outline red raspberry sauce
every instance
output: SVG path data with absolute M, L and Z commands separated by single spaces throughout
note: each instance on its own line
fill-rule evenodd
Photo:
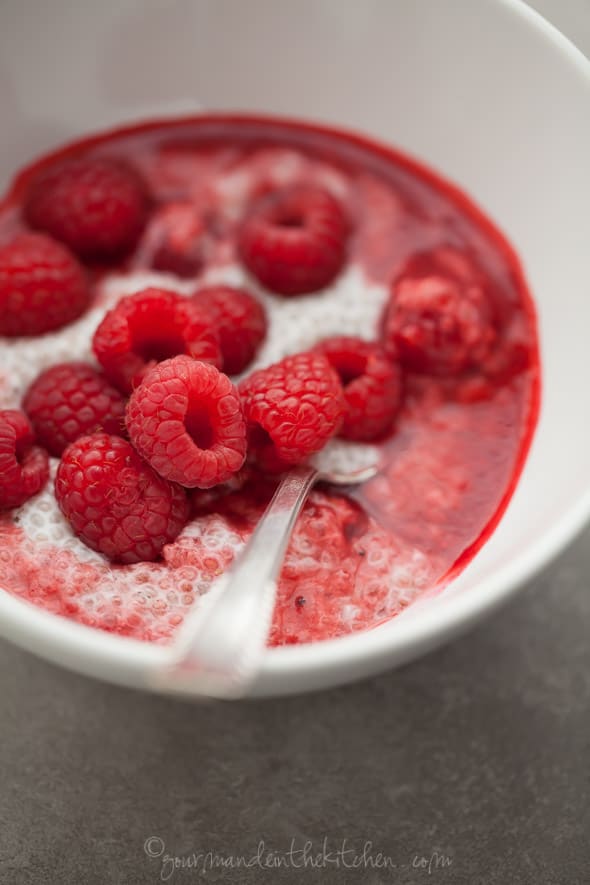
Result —
M 272 186 L 265 176 L 281 152 L 289 155 L 305 183 L 329 174 L 345 185 L 347 205 L 354 227 L 348 262 L 359 266 L 370 280 L 388 285 L 412 254 L 445 245 L 474 254 L 504 318 L 528 352 L 528 367 L 507 381 L 451 381 L 416 375 L 407 378 L 405 402 L 393 438 L 380 446 L 382 467 L 378 477 L 348 497 L 316 489 L 300 519 L 283 569 L 271 638 L 273 644 L 314 641 L 373 626 L 397 613 L 420 592 L 440 588 L 469 562 L 496 526 L 514 490 L 537 422 L 540 382 L 535 313 L 517 256 L 500 232 L 459 190 L 398 152 L 352 134 L 294 122 L 248 117 L 211 116 L 189 120 L 145 124 L 77 142 L 29 167 L 18 176 L 0 208 L 0 243 L 22 227 L 19 206 L 33 176 L 60 158 L 84 155 L 127 157 L 141 169 L 158 203 L 188 201 L 202 209 L 209 267 L 235 262 L 235 218 L 223 211 L 207 182 L 241 170 L 256 181 L 257 194 Z M 197 492 L 199 537 L 186 537 L 166 549 L 163 563 L 134 566 L 132 592 L 120 593 L 115 582 L 122 567 L 79 562 L 70 551 L 30 545 L 12 514 L 0 515 L 0 587 L 52 611 L 105 630 L 153 641 L 168 641 L 197 594 L 232 560 L 237 542 L 246 540 L 271 491 L 256 483 L 223 496 Z M 234 534 L 234 545 L 213 549 L 206 539 L 223 518 Z M 126 266 L 141 269 L 149 258 L 141 244 Z

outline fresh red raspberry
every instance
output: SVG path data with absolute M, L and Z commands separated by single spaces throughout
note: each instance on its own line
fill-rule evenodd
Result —
M 144 245 L 150 266 L 159 271 L 171 273 L 182 278 L 194 277 L 200 272 L 205 262 L 209 237 L 203 218 L 194 203 L 166 203 L 152 217 L 145 234 Z
M 303 353 L 288 357 L 269 367 L 255 372 L 240 383 L 239 390 L 243 400 L 248 429 L 250 449 L 254 457 L 265 470 L 276 471 L 303 461 L 310 455 L 320 450 L 338 430 L 345 408 L 343 392 L 338 376 L 324 356 L 316 353 Z
M 55 482 L 55 495 L 60 508 L 75 534 L 88 546 L 116 562 L 127 563 L 156 560 L 165 544 L 172 543 L 184 526 L 189 516 L 189 503 L 184 489 L 165 480 L 143 461 L 127 441 L 119 437 L 99 433 L 79 438 L 65 449 L 59 465 Z
M 37 335 L 57 329 L 71 322 L 82 314 L 89 304 L 90 294 L 85 274 L 81 266 L 65 247 L 45 235 L 30 233 L 21 233 L 0 248 L 0 334 L 8 337 Z
M 154 288 L 149 288 L 122 298 L 114 308 L 107 313 L 94 334 L 93 343 L 94 352 L 108 379 L 125 393 L 129 393 L 142 379 L 145 374 L 159 362 L 180 354 L 184 354 L 219 367 L 222 363 L 218 334 L 211 321 L 190 299 L 170 291 Z
M 164 362 L 152 370 L 133 393 L 128 403 L 126 421 L 130 438 L 138 451 L 162 476 L 188 487 L 208 488 L 226 481 L 242 467 L 246 454 L 246 427 L 241 401 L 237 390 L 227 376 L 220 372 L 213 366 L 182 355 Z
M 228 286 L 216 286 L 199 289 L 193 297 L 196 303 L 211 317 L 218 332 L 223 360 L 223 371 L 231 375 L 237 374 L 243 371 L 253 359 L 267 332 L 267 320 L 265 311 L 259 301 L 246 291 Z
M 123 162 L 111 159 L 94 159 L 71 160 L 46 172 L 33 184 L 24 209 L 26 219 L 32 227 L 45 231 L 71 248 L 76 254 L 85 259 L 103 260 L 122 257 L 134 248 L 146 221 L 148 201 L 144 184 L 134 169 Z
M 530 337 L 529 319 L 520 311 L 516 311 L 503 329 L 500 344 L 492 350 L 482 364 L 482 371 L 489 379 L 493 379 L 496 387 L 499 383 L 505 383 L 530 367 L 534 357 L 534 352 Z
M 383 316 L 383 342 L 388 352 L 399 357 L 400 362 L 412 371 L 440 375 L 456 374 L 479 365 L 486 359 L 497 339 L 493 307 L 478 272 L 465 256 L 453 249 L 445 247 L 431 252 L 419 253 L 411 258 L 393 283 L 392 294 Z
M 125 400 L 118 390 L 111 386 L 103 375 L 87 364 L 74 362 L 55 365 L 41 373 L 29 388 L 23 401 L 23 407 L 33 426 L 38 440 L 52 455 L 59 457 L 67 445 L 82 436 L 100 430 L 110 434 L 122 435 L 124 431 Z
M 32 428 L 26 416 L 17 410 L 1 410 L 0 415 L 0 510 L 21 506 L 28 499 L 39 492 L 46 484 L 49 474 L 49 463 L 47 453 L 41 448 L 34 445 L 34 437 Z
M 323 354 L 338 374 L 343 387 L 346 407 L 339 435 L 346 439 L 358 441 L 370 441 L 381 437 L 391 429 L 401 403 L 401 374 L 398 366 L 391 361 L 381 345 L 356 338 L 343 336 L 330 338 L 318 344 L 314 350 Z
M 314 292 L 327 286 L 342 269 L 346 258 L 348 229 L 347 219 L 342 207 L 334 197 L 323 189 L 311 186 L 295 186 L 270 194 L 252 209 L 242 226 L 239 237 L 239 249 L 244 264 L 265 287 L 274 292 L 285 295 L 296 295 Z

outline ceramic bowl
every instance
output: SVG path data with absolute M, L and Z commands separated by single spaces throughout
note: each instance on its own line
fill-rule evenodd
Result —
M 3 128 L 0 180 L 5 185 L 15 168 L 45 150 L 78 135 L 126 121 L 204 109 L 262 111 L 338 124 L 401 147 L 464 188 L 507 234 L 520 255 L 538 307 L 543 378 L 541 414 L 531 451 L 512 501 L 494 534 L 464 572 L 441 594 L 418 602 L 391 622 L 370 631 L 327 642 L 268 650 L 253 695 L 280 694 L 334 685 L 401 664 L 448 640 L 501 603 L 566 545 L 590 514 L 590 398 L 588 394 L 588 330 L 590 326 L 590 63 L 548 23 L 518 0 L 370 0 L 348 4 L 335 0 L 267 0 L 161 3 L 121 0 L 78 5 L 56 0 L 25 14 L 19 5 L 8 5 L 0 14 L 0 116 Z M 136 687 L 150 687 L 166 650 L 101 632 L 52 616 L 0 591 L 0 633 L 27 649 L 80 672 Z

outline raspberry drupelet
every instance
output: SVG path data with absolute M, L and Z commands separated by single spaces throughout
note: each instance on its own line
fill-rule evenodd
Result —
M 129 393 L 158 362 L 183 354 L 219 367 L 222 363 L 218 334 L 211 319 L 190 299 L 167 290 L 155 288 L 149 288 L 123 298 L 106 315 L 94 334 L 93 343 L 94 352 L 108 379 L 124 393 Z
M 199 289 L 193 297 L 195 302 L 212 319 L 219 336 L 223 362 L 223 371 L 231 376 L 245 370 L 254 358 L 267 333 L 267 319 L 265 311 L 260 302 L 247 291 L 229 286 L 213 286 Z
M 441 247 L 431 252 L 418 253 L 410 258 L 393 283 L 391 297 L 385 310 L 382 323 L 383 342 L 388 353 L 399 358 L 400 362 L 411 371 L 437 375 L 452 375 L 480 366 L 487 358 L 498 338 L 493 306 L 477 269 L 466 256 L 449 247 Z
M 345 408 L 343 421 L 338 435 L 346 439 L 357 441 L 372 441 L 383 437 L 392 427 L 400 407 L 402 387 L 400 369 L 389 357 L 380 344 L 351 337 L 342 336 L 327 339 L 319 343 L 314 350 L 324 355 L 338 374 L 344 390 Z
M 253 457 L 264 470 L 278 471 L 303 461 L 323 448 L 328 441 L 338 431 L 345 409 L 344 396 L 339 378 L 325 356 L 315 353 L 301 353 L 284 359 L 270 367 L 256 371 L 240 383 L 239 389 L 243 402 L 248 428 L 249 447 Z
M 246 456 L 246 426 L 241 402 L 237 390 L 228 377 L 210 365 L 182 355 L 162 363 L 151 371 L 132 395 L 128 403 L 126 420 L 130 438 L 137 450 L 162 476 L 188 487 L 208 488 L 228 480 L 242 467 Z
M 62 245 L 44 234 L 21 233 L 0 248 L 0 335 L 9 337 L 38 335 L 58 329 L 78 318 L 90 304 L 90 292 L 84 270 L 72 254 Z
M 265 197 L 251 209 L 242 226 L 239 236 L 239 249 L 242 260 L 250 272 L 270 291 L 288 296 L 315 292 L 329 285 L 341 271 L 347 258 L 348 220 L 341 204 L 326 190 L 310 185 L 297 185 L 275 192 Z
M 128 442 L 119 437 L 100 433 L 79 438 L 64 451 L 55 479 L 55 494 L 59 507 L 76 535 L 89 547 L 103 554 L 112 561 L 126 564 L 157 559 L 163 547 L 174 540 L 183 528 L 189 516 L 189 503 L 184 489 L 165 480 L 143 461 Z
M 63 243 L 84 260 L 104 260 L 120 258 L 132 250 L 136 244 L 147 218 L 148 200 L 145 187 L 137 173 L 130 165 L 117 160 L 93 158 L 71 160 L 46 171 L 33 183 L 24 208 L 25 217 L 32 228 L 45 231 Z
M 110 434 L 124 435 L 125 400 L 121 393 L 109 384 L 105 376 L 86 363 L 74 362 L 55 365 L 41 373 L 30 386 L 23 400 L 23 407 L 32 423 L 37 439 L 51 455 L 59 457 L 67 445 L 81 436 L 100 430 Z
M 31 497 L 41 491 L 46 484 L 49 474 L 49 462 L 47 454 L 43 449 L 35 445 L 33 430 L 27 418 L 22 412 L 15 410 L 0 410 L 0 510 L 21 506 Z

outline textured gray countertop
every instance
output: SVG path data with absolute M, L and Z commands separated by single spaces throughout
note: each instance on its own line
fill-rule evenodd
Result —
M 227 705 L 194 706 L 110 687 L 60 670 L 4 643 L 0 643 L 0 884 L 98 885 L 196 881 L 250 883 L 280 882 L 451 883 L 455 885 L 574 885 L 590 882 L 590 642 L 590 530 L 549 569 L 501 611 L 464 638 L 406 668 L 351 687 L 305 697 Z M 534 4 L 590 54 L 590 0 L 539 0 Z

